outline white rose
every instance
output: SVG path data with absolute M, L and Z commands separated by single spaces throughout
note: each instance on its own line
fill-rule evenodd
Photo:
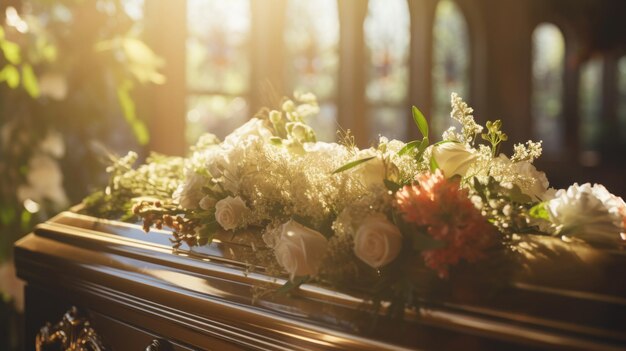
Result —
M 290 219 L 280 227 L 280 233 L 275 243 L 274 252 L 277 262 L 289 273 L 292 280 L 297 276 L 316 275 L 324 257 L 328 243 L 327 239 L 320 233 L 310 228 L 304 226 Z
M 257 118 L 251 118 L 250 120 L 235 130 L 229 135 L 225 138 L 224 142 L 225 146 L 229 146 L 234 147 L 246 140 L 254 138 L 259 138 L 262 140 L 269 140 L 273 135 L 270 129 L 266 127 L 265 122 Z
M 446 177 L 451 177 L 457 175 L 464 177 L 472 164 L 477 160 L 478 156 L 472 149 L 468 148 L 465 144 L 456 142 L 446 142 L 432 147 L 432 155 L 439 167 L 443 172 Z
M 232 230 L 242 225 L 245 221 L 245 217 L 250 210 L 247 207 L 242 199 L 238 196 L 234 198 L 229 196 L 223 199 L 222 199 L 215 204 L 216 213 L 215 214 L 216 221 L 226 230 Z
M 204 196 L 202 188 L 206 183 L 206 178 L 198 173 L 191 171 L 187 175 L 184 183 L 179 185 L 173 196 L 174 201 L 179 203 L 181 207 L 188 209 L 196 209 L 200 201 Z
M 592 186 L 587 183 L 582 185 L 574 184 L 566 190 L 562 189 L 557 192 L 554 199 L 548 201 L 548 211 L 552 222 L 556 228 L 591 242 L 595 241 L 612 243 L 620 239 L 620 233 L 624 231 L 623 225 L 626 205 L 622 199 L 608 192 L 604 186 L 597 184 Z
M 386 265 L 395 259 L 400 252 L 402 244 L 402 236 L 399 229 L 382 214 L 375 214 L 365 219 L 361 224 L 357 231 L 354 241 L 354 252 L 357 257 L 375 269 Z

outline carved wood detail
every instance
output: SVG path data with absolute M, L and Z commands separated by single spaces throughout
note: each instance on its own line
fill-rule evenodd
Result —
M 36 351 L 106 351 L 100 337 L 91 326 L 89 320 L 75 307 L 73 307 L 64 314 L 61 321 L 53 325 L 49 322 L 43 327 L 40 330 L 36 337 Z

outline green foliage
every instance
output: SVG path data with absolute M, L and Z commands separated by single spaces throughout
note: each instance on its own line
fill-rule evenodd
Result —
M 440 168 L 435 158 L 431 156 L 429 162 L 430 171 L 433 172 Z
M 3 53 L 6 60 L 11 64 L 18 65 L 22 62 L 20 48 L 18 44 L 4 39 L 0 39 L 0 49 Z
M 370 156 L 372 157 L 368 157 L 353 161 L 350 162 L 338 168 L 331 173 L 333 174 L 337 174 L 355 167 L 361 164 L 376 158 L 376 156 Z
M 499 145 L 502 141 L 508 140 L 508 136 L 503 132 L 501 130 L 502 123 L 501 120 L 496 120 L 495 122 L 487 121 L 486 125 L 488 132 L 486 133 L 482 133 L 481 136 L 482 139 L 487 141 L 491 144 L 492 154 L 494 157 L 498 155 Z
M 541 202 L 533 206 L 529 211 L 529 213 L 532 218 L 547 220 L 550 220 L 550 215 L 547 207 L 547 203 L 545 202 Z
M 408 155 L 412 155 L 416 162 L 422 163 L 424 154 L 430 143 L 429 136 L 429 130 L 428 123 L 426 119 L 422 113 L 417 107 L 413 106 L 412 109 L 412 114 L 413 120 L 422 135 L 422 140 L 414 140 L 407 143 L 398 153 L 399 156 Z
M 0 82 L 6 82 L 8 86 L 12 89 L 18 88 L 20 81 L 20 77 L 18 69 L 14 66 L 10 64 L 6 64 L 0 71 Z
M 385 179 L 383 180 L 385 185 L 388 190 L 394 193 L 403 187 L 399 184 L 387 179 Z
M 34 99 L 38 98 L 40 95 L 40 91 L 38 81 L 36 76 L 31 65 L 29 64 L 24 64 L 22 67 L 22 84 L 27 93 Z
M 407 154 L 411 152 L 423 142 L 418 140 L 414 140 L 409 142 L 398 152 L 399 157 L 400 156 Z
M 162 201 L 165 204 L 170 203 L 173 194 L 184 177 L 184 159 L 180 157 L 171 157 L 154 153 L 146 160 L 146 164 L 141 165 L 135 169 L 132 165 L 137 161 L 137 156 L 134 152 L 120 158 L 110 155 L 111 165 L 106 169 L 110 176 L 109 184 L 106 189 L 92 194 L 83 201 L 83 213 L 103 218 L 126 220 L 134 218 L 131 208 L 140 198 L 150 198 Z
M 135 103 L 131 96 L 131 91 L 133 87 L 132 81 L 126 80 L 117 87 L 117 95 L 124 117 L 129 125 L 130 125 L 135 136 L 140 145 L 146 145 L 149 141 L 149 133 L 145 123 L 138 118 L 136 112 Z
M 424 138 L 428 138 L 429 134 L 428 122 L 420 110 L 415 106 L 413 106 L 412 109 L 412 114 L 414 121 L 418 128 Z

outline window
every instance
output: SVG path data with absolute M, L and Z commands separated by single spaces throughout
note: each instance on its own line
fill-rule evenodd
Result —
M 316 131 L 319 140 L 328 141 L 334 141 L 337 127 L 337 108 L 336 103 L 339 54 L 339 21 L 337 4 L 336 0 L 319 0 L 315 1 L 303 0 L 289 0 L 287 7 L 286 27 L 284 33 L 287 56 L 286 74 L 288 91 L 283 92 L 289 94 L 294 91 L 313 92 L 318 98 L 320 105 L 320 114 L 309 122 Z
M 582 66 L 581 71 L 579 93 L 580 138 L 583 151 L 597 150 L 599 146 L 602 130 L 602 101 L 603 91 L 602 86 L 603 66 L 603 62 L 601 58 L 593 58 Z M 597 162 L 582 162 L 590 166 Z
M 367 70 L 366 100 L 369 107 L 369 113 L 370 139 L 377 140 L 379 134 L 393 138 L 406 139 L 406 123 L 404 119 L 407 111 L 408 79 L 409 74 L 408 63 L 410 36 L 410 21 L 408 5 L 406 0 L 370 0 L 368 4 L 368 13 L 364 25 L 366 46 L 368 55 Z
M 563 141 L 563 130 L 562 111 L 563 89 L 564 53 L 565 45 L 563 35 L 556 25 L 548 23 L 542 23 L 534 31 L 532 37 L 532 100 L 533 132 L 536 139 L 543 140 L 543 148 L 546 153 L 554 153 L 559 151 Z
M 454 91 L 465 99 L 469 99 L 469 83 L 470 49 L 467 23 L 461 11 L 456 3 L 450 0 L 442 0 L 437 4 L 433 28 L 433 60 L 432 64 L 433 106 L 431 121 L 432 135 L 440 135 L 450 123 L 449 115 L 450 111 L 450 94 Z
M 622 143 L 626 143 L 626 56 L 622 56 L 618 62 L 617 66 L 618 68 L 617 74 L 618 76 L 618 120 L 620 132 L 620 138 Z
M 249 0 L 187 0 L 187 28 L 188 32 L 187 45 L 187 88 L 189 94 L 187 98 L 187 117 L 186 139 L 189 144 L 193 144 L 201 134 L 208 131 L 222 138 L 248 119 L 250 113 L 246 98 L 250 83 L 250 63 L 248 49 L 251 17 Z

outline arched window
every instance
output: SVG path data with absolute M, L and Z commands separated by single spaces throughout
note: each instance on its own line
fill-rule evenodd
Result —
M 457 4 L 450 0 L 440 0 L 436 8 L 433 30 L 433 60 L 432 64 L 433 106 L 431 117 L 431 128 L 434 135 L 439 135 L 451 124 L 450 115 L 450 94 L 454 91 L 465 99 L 469 99 L 469 83 L 470 49 L 468 27 L 464 16 Z
M 287 7 L 287 15 L 284 35 L 287 55 L 286 77 L 288 90 L 306 92 L 313 92 L 318 98 L 320 105 L 320 114 L 309 122 L 316 130 L 318 139 L 326 141 L 334 140 L 337 127 L 337 107 L 336 103 L 339 54 L 339 21 L 337 4 L 336 0 L 289 0 Z
M 602 112 L 603 108 L 602 104 L 603 88 L 602 80 L 603 74 L 603 59 L 598 57 L 592 59 L 584 64 L 581 69 L 580 77 L 579 96 L 580 136 L 582 150 L 587 151 L 598 150 L 602 132 Z M 598 162 L 592 161 L 593 157 L 584 156 L 582 160 L 585 165 L 593 165 Z M 591 153 L 584 153 L 583 155 L 591 155 Z
M 563 128 L 562 113 L 564 58 L 565 47 L 564 38 L 559 28 L 553 24 L 543 23 L 536 27 L 532 35 L 532 108 L 534 135 L 538 140 L 543 140 L 543 148 L 547 154 L 559 151 L 563 141 Z
M 368 55 L 366 96 L 369 107 L 369 122 L 370 138 L 377 141 L 378 133 L 393 138 L 405 139 L 406 135 L 406 123 L 405 118 L 408 105 L 406 101 L 408 93 L 408 62 L 410 38 L 410 19 L 408 5 L 406 0 L 369 0 L 368 5 L 368 13 L 364 25 L 366 46 Z
M 626 56 L 622 56 L 618 62 L 618 92 L 619 96 L 618 105 L 618 121 L 620 130 L 620 134 L 621 142 L 626 144 Z
M 246 98 L 249 88 L 250 67 L 247 42 L 249 37 L 251 16 L 249 0 L 187 0 L 187 7 L 187 88 L 189 93 L 187 103 L 187 120 L 186 141 L 193 144 L 201 134 L 208 131 L 222 138 L 248 119 L 249 110 Z

